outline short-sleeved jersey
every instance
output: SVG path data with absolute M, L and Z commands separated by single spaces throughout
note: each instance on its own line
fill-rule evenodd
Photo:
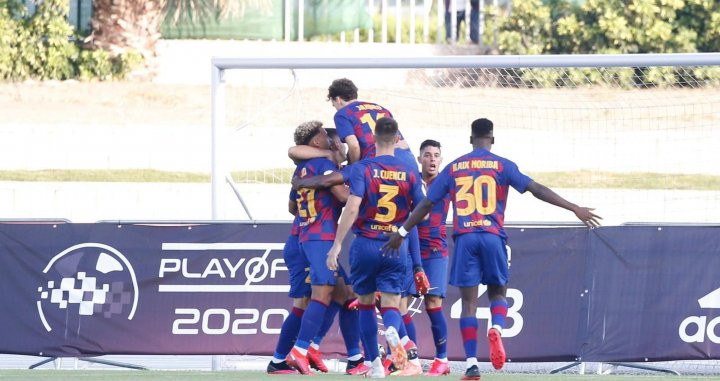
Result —
M 439 202 L 435 203 L 426 218 L 417 225 L 421 250 L 421 258 L 426 259 L 442 257 L 448 257 L 446 237 L 446 223 L 450 202 L 450 194 L 446 194 Z M 428 189 L 435 179 L 423 185 Z
M 362 160 L 353 165 L 351 169 L 350 186 L 350 193 L 362 199 L 358 217 L 353 226 L 353 232 L 357 235 L 372 239 L 383 240 L 389 239 L 389 235 L 397 230 L 407 218 L 410 212 L 423 198 L 421 181 L 415 171 L 408 168 L 406 164 L 396 157 L 383 155 L 378 157 Z
M 519 192 L 523 194 L 532 179 L 521 173 L 514 162 L 494 154 L 484 149 L 476 149 L 471 152 L 458 158 L 444 168 L 429 188 L 427 198 L 434 203 L 442 202 L 443 197 L 449 193 L 453 202 L 454 220 L 453 236 L 474 232 L 487 232 L 498 235 L 503 238 L 507 238 L 504 228 L 504 214 L 510 185 Z
M 312 189 L 302 188 L 297 191 L 298 195 L 297 199 L 300 231 L 299 237 L 301 242 L 321 240 L 324 241 L 330 241 L 334 240 L 337 228 L 337 223 L 342 209 L 342 205 L 334 196 L 329 188 L 323 189 Z M 303 178 L 326 174 L 338 169 L 335 163 L 325 158 L 316 158 L 300 162 L 297 167 L 298 177 Z
M 349 183 L 349 180 L 351 175 L 352 165 L 354 164 L 349 164 L 351 165 L 347 165 L 340 169 L 339 172 L 342 176 L 344 184 L 345 183 Z
M 293 223 L 292 223 L 290 235 L 299 236 L 300 230 L 300 220 L 298 215 L 297 213 L 293 219 Z M 297 201 L 297 197 L 298 197 L 296 190 L 295 190 L 291 188 L 291 190 L 289 196 L 289 200 L 294 203 L 298 202 Z
M 354 101 L 337 111 L 334 117 L 334 121 L 338 134 L 344 143 L 347 136 L 353 135 L 357 138 L 361 152 L 360 160 L 376 156 L 375 143 L 373 134 L 375 123 L 378 119 L 385 117 L 392 117 L 391 112 L 383 107 L 373 103 L 358 101 Z

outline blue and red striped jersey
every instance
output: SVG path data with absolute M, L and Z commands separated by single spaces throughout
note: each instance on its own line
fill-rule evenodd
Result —
M 334 121 L 338 134 L 343 142 L 345 142 L 346 137 L 352 135 L 356 136 L 360 146 L 361 154 L 360 160 L 376 156 L 375 155 L 374 127 L 377 120 L 384 117 L 392 117 L 391 112 L 383 107 L 373 103 L 359 101 L 355 101 L 350 103 L 336 112 L 334 117 Z
M 353 226 L 353 231 L 356 235 L 379 240 L 387 240 L 390 234 L 398 229 L 407 218 L 410 212 L 423 198 L 421 181 L 416 172 L 410 168 L 401 160 L 393 156 L 382 156 L 362 160 L 351 166 L 350 193 L 363 199 L 358 216 Z
M 313 241 L 333 241 L 337 230 L 337 224 L 343 205 L 334 196 L 329 188 L 323 189 L 312 189 L 302 188 L 297 191 L 298 214 L 300 218 L 300 242 Z M 315 158 L 298 163 L 297 171 L 300 178 L 312 177 L 338 171 L 337 165 L 326 158 Z
M 429 188 L 427 197 L 434 203 L 442 202 L 443 197 L 449 193 L 453 202 L 454 220 L 453 236 L 473 232 L 487 232 L 498 235 L 503 238 L 507 238 L 504 228 L 504 214 L 510 185 L 519 192 L 523 194 L 532 179 L 521 173 L 514 162 L 494 154 L 484 149 L 478 148 L 467 154 L 460 157 L 445 167 Z
M 446 237 L 446 223 L 450 202 L 450 195 L 446 194 L 440 202 L 434 204 L 432 209 L 425 219 L 417 225 L 420 243 L 421 253 L 421 258 L 426 259 L 442 257 L 448 257 Z M 428 189 L 435 179 L 434 179 L 423 185 Z
M 298 236 L 300 232 L 300 224 L 299 226 L 300 220 L 298 214 L 296 214 L 294 218 L 292 223 L 290 235 L 293 235 Z M 291 189 L 289 196 L 289 200 L 295 203 L 297 202 L 298 195 L 296 191 L 297 190 Z

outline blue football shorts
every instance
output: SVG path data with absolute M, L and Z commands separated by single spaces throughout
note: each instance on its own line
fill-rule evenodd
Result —
M 333 241 L 317 241 L 313 240 L 300 243 L 301 250 L 310 265 L 310 277 L 312 285 L 336 285 L 336 277 L 341 276 L 340 273 L 341 267 L 336 271 L 330 270 L 327 266 L 327 254 L 330 250 L 333 244 Z M 341 274 L 345 274 L 343 270 Z
M 290 289 L 288 296 L 293 298 L 311 297 L 311 288 L 309 275 L 310 265 L 300 250 L 299 237 L 296 235 L 290 235 L 285 244 L 283 251 L 283 258 L 288 269 Z
M 507 254 L 504 240 L 495 234 L 478 232 L 462 234 L 455 238 L 455 248 L 452 260 L 449 284 L 459 287 L 472 287 L 480 284 L 491 285 L 506 285 L 509 279 L 509 274 L 507 262 Z
M 354 292 L 359 295 L 371 294 L 377 291 L 397 294 L 401 294 L 406 285 L 407 277 L 407 265 L 408 255 L 407 241 L 404 241 L 398 251 L 398 255 L 394 254 L 385 255 L 382 250 L 385 241 L 356 236 L 351 245 L 349 256 L 351 278 Z

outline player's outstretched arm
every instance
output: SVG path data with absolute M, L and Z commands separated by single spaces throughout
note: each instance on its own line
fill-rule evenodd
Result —
M 423 220 L 428 213 L 432 210 L 433 204 L 428 198 L 424 198 L 412 212 L 408 218 L 402 226 L 406 232 L 408 232 Z M 384 252 L 389 253 L 393 252 L 395 254 L 401 245 L 404 238 L 397 231 L 391 235 L 389 240 L 383 247 Z
M 596 227 L 600 226 L 600 221 L 601 217 L 593 213 L 594 208 L 582 207 L 568 201 L 547 187 L 532 180 L 528 185 L 526 189 L 532 193 L 536 198 L 551 204 L 571 211 L 588 227 Z
M 332 160 L 332 150 L 326 150 L 306 145 L 297 145 L 295 146 L 291 146 L 288 150 L 288 156 L 295 162 L 303 160 L 307 160 L 315 158 L 327 158 Z
M 344 179 L 341 173 L 337 172 L 332 172 L 332 173 L 325 175 L 314 176 L 305 178 L 294 177 L 292 180 L 292 187 L 295 189 L 306 188 L 310 189 L 327 188 L 337 185 L 340 185 L 344 183 Z
M 326 263 L 329 269 L 335 271 L 338 267 L 338 257 L 342 247 L 342 243 L 353 224 L 357 218 L 362 198 L 352 194 L 348 197 L 346 205 L 341 214 L 333 245 L 327 255 Z

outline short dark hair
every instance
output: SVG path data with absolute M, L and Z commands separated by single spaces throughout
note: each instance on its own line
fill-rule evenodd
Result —
M 325 128 L 326 131 L 329 138 L 332 139 L 339 136 L 337 132 L 336 128 Z
M 384 143 L 394 143 L 394 140 L 398 133 L 398 124 L 393 118 L 389 117 L 384 117 L 379 119 L 376 123 L 374 131 L 377 141 Z
M 429 146 L 438 148 L 439 150 L 441 147 L 441 146 L 440 142 L 430 139 L 426 139 L 428 140 L 423 141 L 420 146 L 420 151 Z
M 484 118 L 480 118 L 472 122 L 471 126 L 472 132 L 472 137 L 475 138 L 489 137 L 493 130 L 493 123 L 488 119 Z
M 334 99 L 335 97 L 339 97 L 344 100 L 347 101 L 353 100 L 358 98 L 358 89 L 354 83 L 350 79 L 344 78 L 334 80 L 328 89 L 328 99 Z

